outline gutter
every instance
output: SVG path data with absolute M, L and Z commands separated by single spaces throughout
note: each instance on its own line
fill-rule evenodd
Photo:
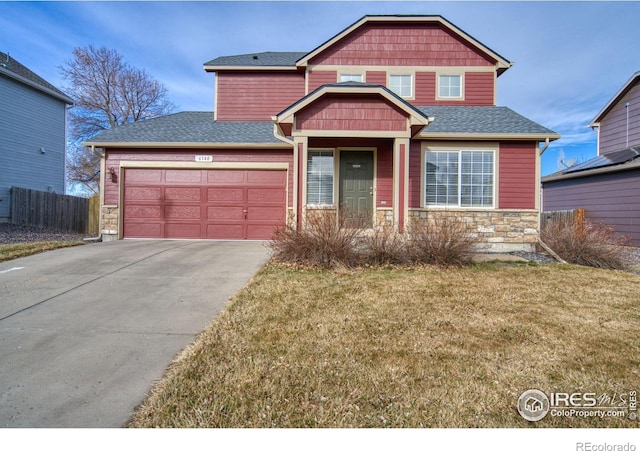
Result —
M 543 148 L 541 149 L 539 149 L 539 156 L 543 156 L 542 155 L 547 149 L 549 147 L 550 141 L 549 137 L 546 137 L 545 140 L 545 144 Z

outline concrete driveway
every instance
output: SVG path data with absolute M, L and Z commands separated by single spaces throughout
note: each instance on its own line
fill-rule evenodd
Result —
M 195 336 L 210 323 L 232 295 L 242 288 L 268 259 L 268 250 L 262 242 L 178 241 L 132 241 L 127 240 L 74 247 L 0 263 L 0 427 L 119 427 L 124 424 L 176 355 L 194 340 Z

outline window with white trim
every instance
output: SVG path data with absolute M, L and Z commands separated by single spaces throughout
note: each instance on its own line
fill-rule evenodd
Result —
M 462 150 L 460 151 L 425 151 L 425 195 L 424 202 L 426 206 L 471 207 L 489 208 L 494 206 L 494 151 Z
M 361 74 L 340 74 L 339 78 L 339 82 L 347 82 L 351 81 L 356 82 L 363 82 L 363 75 Z
M 334 154 L 333 150 L 308 150 L 307 173 L 307 205 L 333 205 L 334 181 Z
M 440 75 L 439 78 L 438 97 L 443 98 L 462 98 L 462 75 Z
M 413 96 L 413 90 L 412 75 L 399 75 L 389 74 L 389 89 L 401 97 L 405 98 L 409 98 Z

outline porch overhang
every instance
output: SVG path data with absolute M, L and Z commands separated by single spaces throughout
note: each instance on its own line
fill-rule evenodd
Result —
M 411 138 L 419 134 L 433 119 L 422 112 L 382 85 L 353 82 L 324 85 L 299 100 L 272 118 L 277 130 L 282 137 L 289 136 L 373 137 L 386 138 Z M 358 108 L 364 101 L 370 109 Z

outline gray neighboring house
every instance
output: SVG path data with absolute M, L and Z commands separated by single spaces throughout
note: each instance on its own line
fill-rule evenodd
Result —
M 544 211 L 569 210 L 584 207 L 586 218 L 592 221 L 605 223 L 613 227 L 618 232 L 629 236 L 635 246 L 640 246 L 640 157 L 640 87 L 640 70 L 632 76 L 601 110 L 589 125 L 598 132 L 598 155 L 587 161 L 542 178 Z
M 10 190 L 12 186 L 64 194 L 65 190 L 66 111 L 68 105 L 74 104 L 71 98 L 7 54 L 0 52 L 0 131 L 0 222 L 8 222 L 10 218 Z

